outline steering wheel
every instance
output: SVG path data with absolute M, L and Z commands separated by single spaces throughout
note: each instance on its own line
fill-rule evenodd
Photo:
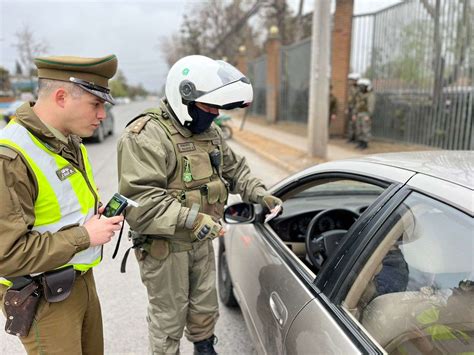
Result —
M 344 209 L 330 209 L 319 212 L 311 221 L 308 226 L 305 239 L 306 249 L 309 260 L 319 272 L 326 258 L 333 253 L 337 248 L 347 232 L 347 229 L 334 229 L 323 231 L 321 231 L 321 223 L 328 215 L 332 215 L 334 219 L 340 219 L 341 217 L 345 217 L 354 221 L 351 224 L 360 216 L 358 214 L 350 210 Z

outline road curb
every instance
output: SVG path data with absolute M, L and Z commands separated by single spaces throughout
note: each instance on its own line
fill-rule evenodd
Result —
M 286 171 L 290 173 L 294 173 L 301 170 L 301 169 L 281 160 L 273 155 L 259 149 L 252 144 L 250 144 L 240 137 L 234 134 L 232 139 L 239 144 L 259 155 L 265 159 L 270 161 L 279 167 Z

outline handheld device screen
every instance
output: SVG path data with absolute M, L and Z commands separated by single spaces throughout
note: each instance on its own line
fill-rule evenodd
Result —
M 107 217 L 111 217 L 120 214 L 127 205 L 127 201 L 123 199 L 118 198 L 115 194 L 107 204 L 105 208 L 103 216 Z

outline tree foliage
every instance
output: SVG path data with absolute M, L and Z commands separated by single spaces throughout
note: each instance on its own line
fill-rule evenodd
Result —
M 19 63 L 22 67 L 22 72 L 26 75 L 31 79 L 36 75 L 36 71 L 34 63 L 34 57 L 40 56 L 48 51 L 49 47 L 48 43 L 44 40 L 37 40 L 34 35 L 34 34 L 27 25 L 24 25 L 22 29 L 15 33 L 16 42 L 13 45 L 17 50 L 19 58 Z
M 160 40 L 160 48 L 170 66 L 180 58 L 187 55 L 196 54 L 205 55 L 214 58 L 226 58 L 230 63 L 235 63 L 241 46 L 245 46 L 247 56 L 251 59 L 263 54 L 263 44 L 269 27 L 273 25 L 278 27 L 283 44 L 292 43 L 298 32 L 301 36 L 302 31 L 298 31 L 298 25 L 303 25 L 305 21 L 301 19 L 301 13 L 298 18 L 292 14 L 286 0 L 210 0 L 204 3 L 195 4 L 184 16 L 179 32 L 175 33 L 169 37 L 165 37 Z
M 133 99 L 138 96 L 144 96 L 148 95 L 148 91 L 144 88 L 142 84 L 134 85 L 130 85 L 127 80 L 124 74 L 121 70 L 118 70 L 116 75 L 114 77 L 109 83 L 110 90 L 113 97 L 129 97 Z
M 11 89 L 10 76 L 8 70 L 2 67 L 0 67 L 0 91 L 4 91 L 2 92 L 8 91 Z

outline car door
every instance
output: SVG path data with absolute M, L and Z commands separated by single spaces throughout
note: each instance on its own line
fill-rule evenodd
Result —
M 297 314 L 314 296 L 307 288 L 305 284 L 295 273 L 291 266 L 282 258 L 281 253 L 285 246 L 278 242 L 278 237 L 262 227 L 253 225 L 241 225 L 232 232 L 231 240 L 227 254 L 235 292 L 241 306 L 242 311 L 253 337 L 259 353 L 274 354 L 284 353 L 283 345 L 286 332 Z M 305 275 L 307 279 L 306 283 L 312 283 L 309 270 Z
M 295 318 L 302 320 L 292 329 L 297 329 L 298 336 L 303 336 L 298 327 L 302 326 L 309 330 L 318 329 L 321 335 L 321 329 L 339 345 L 341 351 L 354 352 L 356 348 L 352 345 L 351 339 L 343 336 L 338 325 L 331 320 L 324 306 L 313 301 L 317 293 L 314 283 L 315 274 L 288 247 L 282 240 L 269 224 L 256 224 L 240 225 L 231 231 L 226 244 L 229 267 L 236 295 L 259 352 L 273 354 L 292 353 L 296 351 L 303 353 L 311 352 L 313 342 L 300 341 L 294 337 L 290 349 L 285 342 L 286 335 Z M 385 201 L 388 183 L 385 187 L 375 185 L 373 180 L 362 182 L 360 176 L 356 177 L 349 174 L 316 174 L 299 180 L 295 183 L 279 188 L 282 194 L 292 195 L 294 190 L 300 193 L 311 190 L 313 182 L 329 185 L 335 181 L 345 187 L 350 180 L 359 187 L 372 186 L 377 189 L 367 196 L 354 195 L 348 200 L 343 196 L 338 198 L 358 210 L 376 201 Z M 324 208 L 330 208 L 332 197 L 323 192 L 324 200 L 307 200 L 316 202 Z M 365 224 L 368 217 L 364 217 L 357 223 Z M 308 309 L 308 314 L 300 314 L 303 308 Z M 307 324 L 306 317 L 316 322 Z M 369 217 L 372 212 L 370 207 L 366 213 Z M 283 206 L 290 207 L 286 201 Z M 362 201 L 360 207 L 356 201 Z M 293 207 L 298 205 L 297 201 Z

